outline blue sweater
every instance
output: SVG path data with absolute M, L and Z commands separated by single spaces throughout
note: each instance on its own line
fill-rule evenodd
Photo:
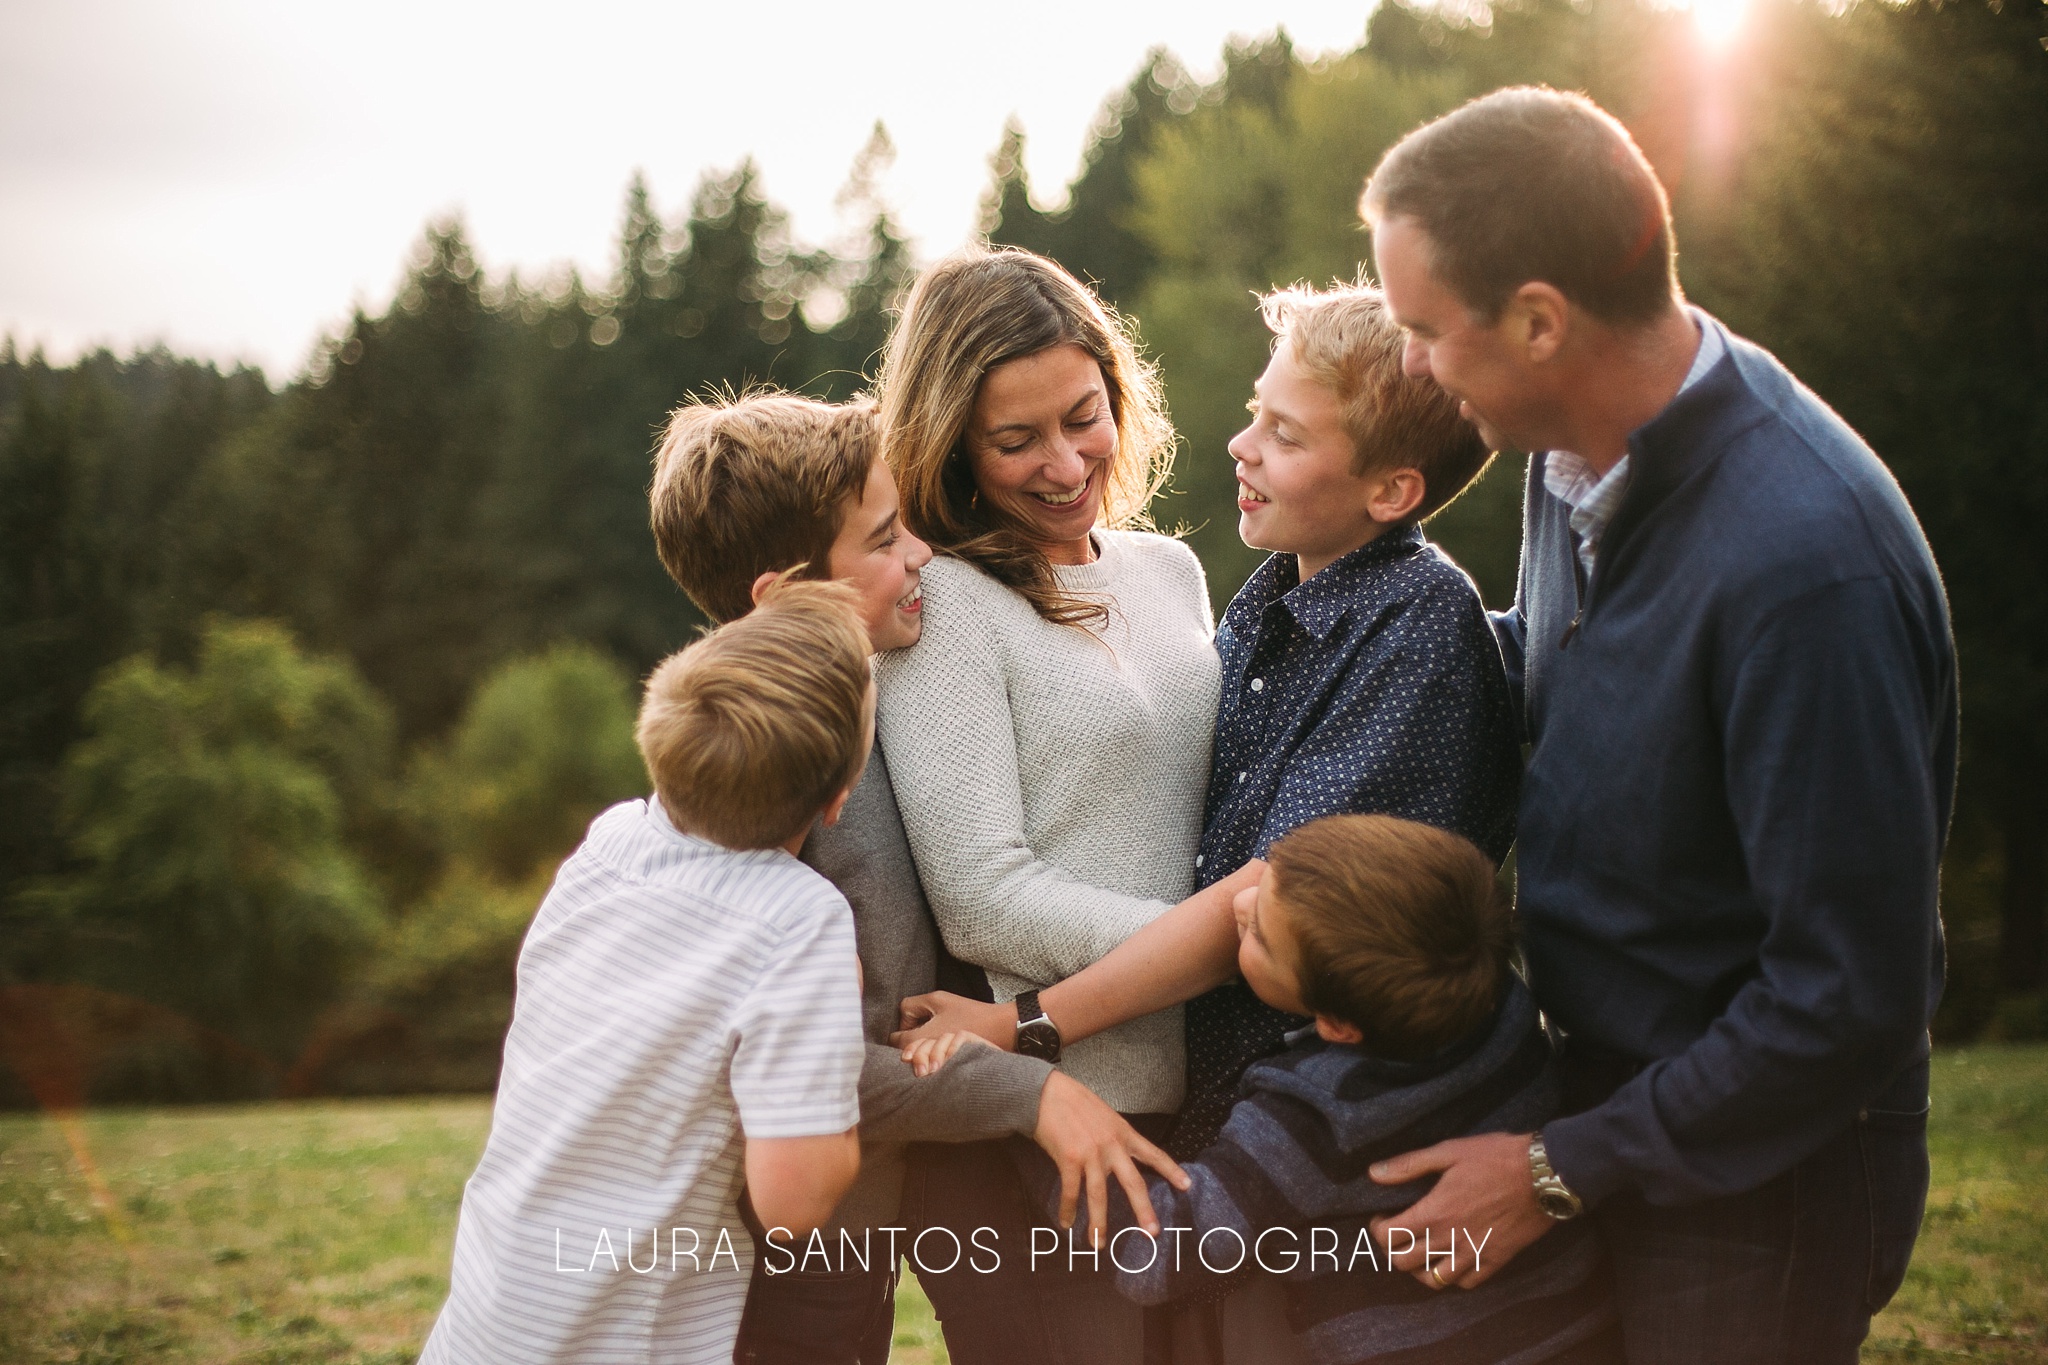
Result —
M 1527 990 L 1513 978 L 1500 1008 L 1474 1034 L 1427 1061 L 1403 1062 L 1374 1057 L 1354 1046 L 1326 1044 L 1304 1029 L 1280 1055 L 1252 1064 L 1218 1140 L 1184 1167 L 1193 1184 L 1185 1193 L 1152 1176 L 1147 1190 L 1165 1233 L 1154 1250 L 1135 1232 L 1113 1242 L 1119 1290 L 1141 1303 L 1154 1304 L 1239 1283 L 1263 1265 L 1286 1283 L 1289 1326 L 1315 1365 L 1425 1360 L 1435 1365 L 1611 1359 L 1601 1335 L 1614 1318 L 1595 1230 L 1585 1222 L 1560 1224 L 1475 1290 L 1438 1292 L 1389 1267 L 1387 1243 L 1370 1237 L 1370 1219 L 1409 1208 L 1434 1182 L 1381 1186 L 1368 1175 L 1371 1162 L 1471 1133 L 1530 1130 L 1555 1111 L 1559 1094 L 1550 1046 Z M 1057 1212 L 1060 1179 L 1050 1159 L 1019 1139 L 1012 1149 L 1044 1211 Z M 1431 1261 L 1457 1275 L 1474 1268 L 1473 1242 L 1484 1265 L 1490 1233 L 1477 1227 L 1456 1239 L 1455 1259 Z M 1132 1227 L 1129 1205 L 1112 1189 L 1112 1234 Z M 1407 1250 L 1401 1234 L 1389 1230 L 1395 1252 Z
M 1958 722 L 1955 666 L 1945 596 L 1924 536 L 1895 481 L 1855 433 L 1769 354 L 1723 330 L 1729 353 L 1628 441 L 1633 481 L 1602 543 L 1590 583 L 1582 583 L 1565 505 L 1544 489 L 1542 456 L 1531 458 L 1517 605 L 1495 620 L 1532 747 L 1519 818 L 1519 907 L 1536 1000 L 1570 1036 L 1648 1064 L 1604 1104 L 1543 1129 L 1557 1172 L 1589 1202 L 1628 1189 L 1669 1205 L 1751 1189 L 1791 1167 L 1869 1108 L 1925 1109 L 1927 1027 L 1940 993 L 1943 957 L 1935 895 L 1954 782 Z

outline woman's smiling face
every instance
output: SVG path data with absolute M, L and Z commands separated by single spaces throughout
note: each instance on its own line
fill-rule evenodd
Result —
M 1117 445 L 1117 431 L 1102 370 L 1094 358 L 1078 345 L 1061 345 L 995 366 L 982 379 L 963 442 L 978 493 L 1025 530 L 1055 563 L 1087 563 L 1094 557 L 1088 538 L 1101 513 L 1104 483 Z

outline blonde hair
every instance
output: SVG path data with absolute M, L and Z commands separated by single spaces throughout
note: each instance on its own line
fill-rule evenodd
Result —
M 732 621 L 752 609 L 751 587 L 761 573 L 800 568 L 800 578 L 829 578 L 828 556 L 850 506 L 859 502 L 880 452 L 875 404 L 868 400 L 836 406 L 780 391 L 756 391 L 743 395 L 692 401 L 674 410 L 657 454 L 650 496 L 650 521 L 659 555 L 674 580 L 714 622 Z
M 935 548 L 972 563 L 1025 597 L 1043 618 L 1059 624 L 1085 625 L 1107 619 L 1105 605 L 1063 593 L 1044 549 L 989 499 L 980 499 L 962 443 L 984 376 L 1004 363 L 1070 344 L 1084 349 L 1101 368 L 1118 439 L 1104 478 L 1102 519 L 1108 527 L 1149 526 L 1146 508 L 1169 477 L 1175 439 L 1154 368 L 1140 357 L 1123 321 L 1057 263 L 1024 250 L 975 247 L 951 255 L 928 268 L 914 283 L 886 351 L 879 387 L 884 454 L 898 478 L 906 525 Z
M 1300 284 L 1268 294 L 1259 301 L 1263 318 L 1275 335 L 1274 346 L 1290 345 L 1295 360 L 1338 399 L 1344 426 L 1354 446 L 1354 474 L 1410 467 L 1422 472 L 1426 493 L 1410 519 L 1420 522 L 1449 503 L 1481 474 L 1493 457 L 1474 426 L 1459 415 L 1459 403 L 1430 379 L 1409 377 L 1403 370 L 1404 337 L 1387 308 L 1382 291 L 1362 283 L 1337 283 L 1322 291 Z
M 663 660 L 648 681 L 635 735 L 657 794 L 676 828 L 736 850 L 779 846 L 800 834 L 829 803 L 857 779 L 869 742 L 869 642 L 856 612 L 856 594 L 841 583 L 796 581 L 787 574 L 765 593 L 759 607 Z
M 1421 1059 L 1471 1033 L 1490 1016 L 1505 984 L 1512 941 L 1512 918 L 1489 858 L 1465 838 L 1430 826 L 1382 815 L 1344 815 L 1314 820 L 1275 842 L 1268 855 L 1273 898 L 1283 906 L 1300 950 L 1300 994 L 1310 1009 L 1357 1026 L 1367 1051 L 1395 1060 Z

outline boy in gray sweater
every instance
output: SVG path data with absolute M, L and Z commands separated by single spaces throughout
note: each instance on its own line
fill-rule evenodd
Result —
M 862 1169 L 822 1242 L 827 1254 L 796 1257 L 773 1248 L 757 1262 L 735 1359 L 755 1365 L 877 1365 L 886 1358 L 892 1330 L 896 1259 L 919 1231 L 900 1227 L 899 1208 L 910 1142 L 973 1142 L 1017 1134 L 1034 1140 L 1060 1169 L 1071 1219 L 1077 1191 L 1102 1222 L 1108 1176 L 1115 1174 L 1145 1224 L 1156 1225 L 1135 1160 L 1182 1180 L 1178 1167 L 1084 1086 L 1041 1061 L 989 1048 L 970 1048 L 934 1074 L 918 1076 L 887 1043 L 901 999 L 945 985 L 972 990 L 965 968 L 945 957 L 912 862 L 884 758 L 878 746 L 837 824 L 814 829 L 800 856 L 837 885 L 854 909 L 867 1049 L 859 1090 Z M 922 633 L 920 574 L 932 551 L 901 524 L 894 478 L 881 458 L 873 404 L 830 405 L 788 394 L 758 393 L 737 400 L 690 403 L 674 412 L 657 457 L 650 501 L 656 547 L 673 578 L 708 617 L 719 623 L 746 614 L 782 571 L 845 582 L 857 592 L 871 644 L 878 651 L 910 647 Z

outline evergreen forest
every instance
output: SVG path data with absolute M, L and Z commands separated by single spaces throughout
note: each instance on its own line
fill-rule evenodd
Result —
M 0 343 L 0 1058 L 0 1104 L 486 1089 L 494 1082 L 520 936 L 554 869 L 595 811 L 646 787 L 630 733 L 639 678 L 701 624 L 654 557 L 644 504 L 654 438 L 669 409 L 690 396 L 769 383 L 840 399 L 869 385 L 916 255 L 881 193 L 892 149 L 878 126 L 841 198 L 858 232 L 822 246 L 798 241 L 749 164 L 707 171 L 675 212 L 638 179 L 625 190 L 609 277 L 490 271 L 458 219 L 425 224 L 390 307 L 353 316 L 287 381 L 154 349 L 58 364 Z M 2048 139 L 2048 11 L 2040 0 L 1758 0 L 1734 43 L 1706 46 L 1686 12 L 1625 0 L 1501 0 L 1476 18 L 1384 0 L 1357 51 L 1307 61 L 1281 32 L 1234 44 L 1206 82 L 1161 49 L 1102 103 L 1073 183 L 1040 191 L 1024 175 L 1025 128 L 1012 123 L 991 154 L 983 234 L 1056 257 L 1128 316 L 1163 372 L 1180 442 L 1173 485 L 1152 510 L 1201 554 L 1219 608 L 1259 560 L 1238 539 L 1226 451 L 1269 345 L 1253 296 L 1280 284 L 1350 279 L 1371 265 L 1355 202 L 1377 157 L 1411 127 L 1491 88 L 1530 81 L 1586 91 L 1628 124 L 1672 191 L 1686 293 L 1777 356 L 1861 432 L 1906 488 L 1944 571 L 1960 651 L 1966 749 L 1944 886 L 1951 982 L 1940 1037 L 2048 1037 Z M 1499 607 L 1514 595 L 1523 461 L 1510 452 L 1428 528 Z

